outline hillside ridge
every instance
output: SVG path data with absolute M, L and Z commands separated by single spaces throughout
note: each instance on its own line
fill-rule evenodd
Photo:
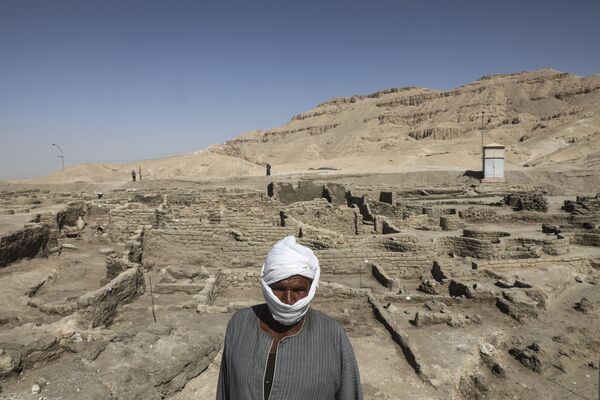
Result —
M 547 68 L 528 72 L 488 75 L 450 90 L 441 90 L 412 86 L 385 89 L 369 93 L 329 99 L 302 113 L 295 115 L 284 125 L 265 130 L 257 130 L 246 132 L 222 144 L 214 144 L 201 151 L 162 159 L 121 165 L 98 166 L 97 171 L 91 165 L 68 168 L 72 178 L 81 180 L 110 179 L 107 169 L 116 169 L 119 175 L 140 164 L 149 178 L 214 178 L 264 174 L 264 164 L 271 163 L 274 173 L 293 174 L 327 168 L 350 173 L 475 169 L 480 167 L 481 141 L 502 143 L 507 146 L 507 169 L 536 168 L 585 168 L 600 151 L 600 74 L 584 77 Z M 57 174 L 42 179 L 47 182 L 57 179 Z

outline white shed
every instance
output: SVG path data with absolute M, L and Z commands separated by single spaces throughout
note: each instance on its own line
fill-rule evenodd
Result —
M 483 182 L 504 182 L 504 172 L 505 150 L 505 146 L 500 144 L 493 143 L 483 146 Z

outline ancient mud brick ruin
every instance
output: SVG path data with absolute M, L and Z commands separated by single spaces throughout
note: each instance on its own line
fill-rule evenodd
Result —
M 4 393 L 29 393 L 36 384 L 45 398 L 152 399 L 213 398 L 224 331 L 232 312 L 263 301 L 257 279 L 266 254 L 274 243 L 286 235 L 295 235 L 301 243 L 313 249 L 321 264 L 323 278 L 313 306 L 335 317 L 348 333 L 357 355 L 366 399 L 554 398 L 561 386 L 548 384 L 549 378 L 566 387 L 576 380 L 578 392 L 592 399 L 598 366 L 599 335 L 600 201 L 597 196 L 564 200 L 536 193 L 500 192 L 474 196 L 468 189 L 377 187 L 346 182 L 305 181 L 258 183 L 243 188 L 186 182 L 144 182 L 136 187 L 105 192 L 101 198 L 85 192 L 18 191 L 0 193 L 2 220 L 0 235 L 0 301 L 0 385 Z M 567 390 L 558 398 L 570 398 Z
M 529 210 L 545 212 L 547 211 L 548 207 L 546 198 L 540 193 L 520 193 L 516 194 L 509 194 L 504 197 L 504 202 L 508 205 L 512 207 L 517 211 L 525 210 Z

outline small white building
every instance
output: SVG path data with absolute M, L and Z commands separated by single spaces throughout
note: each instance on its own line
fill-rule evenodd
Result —
M 505 146 L 500 144 L 492 143 L 483 146 L 483 182 L 504 182 L 505 178 L 504 176 Z

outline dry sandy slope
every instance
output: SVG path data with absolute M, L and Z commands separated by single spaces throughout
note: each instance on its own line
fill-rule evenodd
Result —
M 87 164 L 69 168 L 65 174 L 57 174 L 34 180 L 35 182 L 58 183 L 68 180 L 94 182 L 121 181 L 135 168 L 142 167 L 144 177 L 152 179 L 191 179 L 196 180 L 248 175 L 263 175 L 266 162 L 272 163 L 275 174 L 305 173 L 320 168 L 332 168 L 345 173 L 400 172 L 426 170 L 480 170 L 482 120 L 485 143 L 498 142 L 507 145 L 506 169 L 520 169 L 524 167 L 565 170 L 600 164 L 600 74 L 583 77 L 548 69 L 536 71 L 486 77 L 449 91 L 443 91 L 412 87 L 390 89 L 370 94 L 329 100 L 302 114 L 295 116 L 285 125 L 266 131 L 254 131 L 242 134 L 235 139 L 192 153 L 154 160 L 145 160 L 129 164 Z M 241 150 L 245 161 L 241 166 Z

